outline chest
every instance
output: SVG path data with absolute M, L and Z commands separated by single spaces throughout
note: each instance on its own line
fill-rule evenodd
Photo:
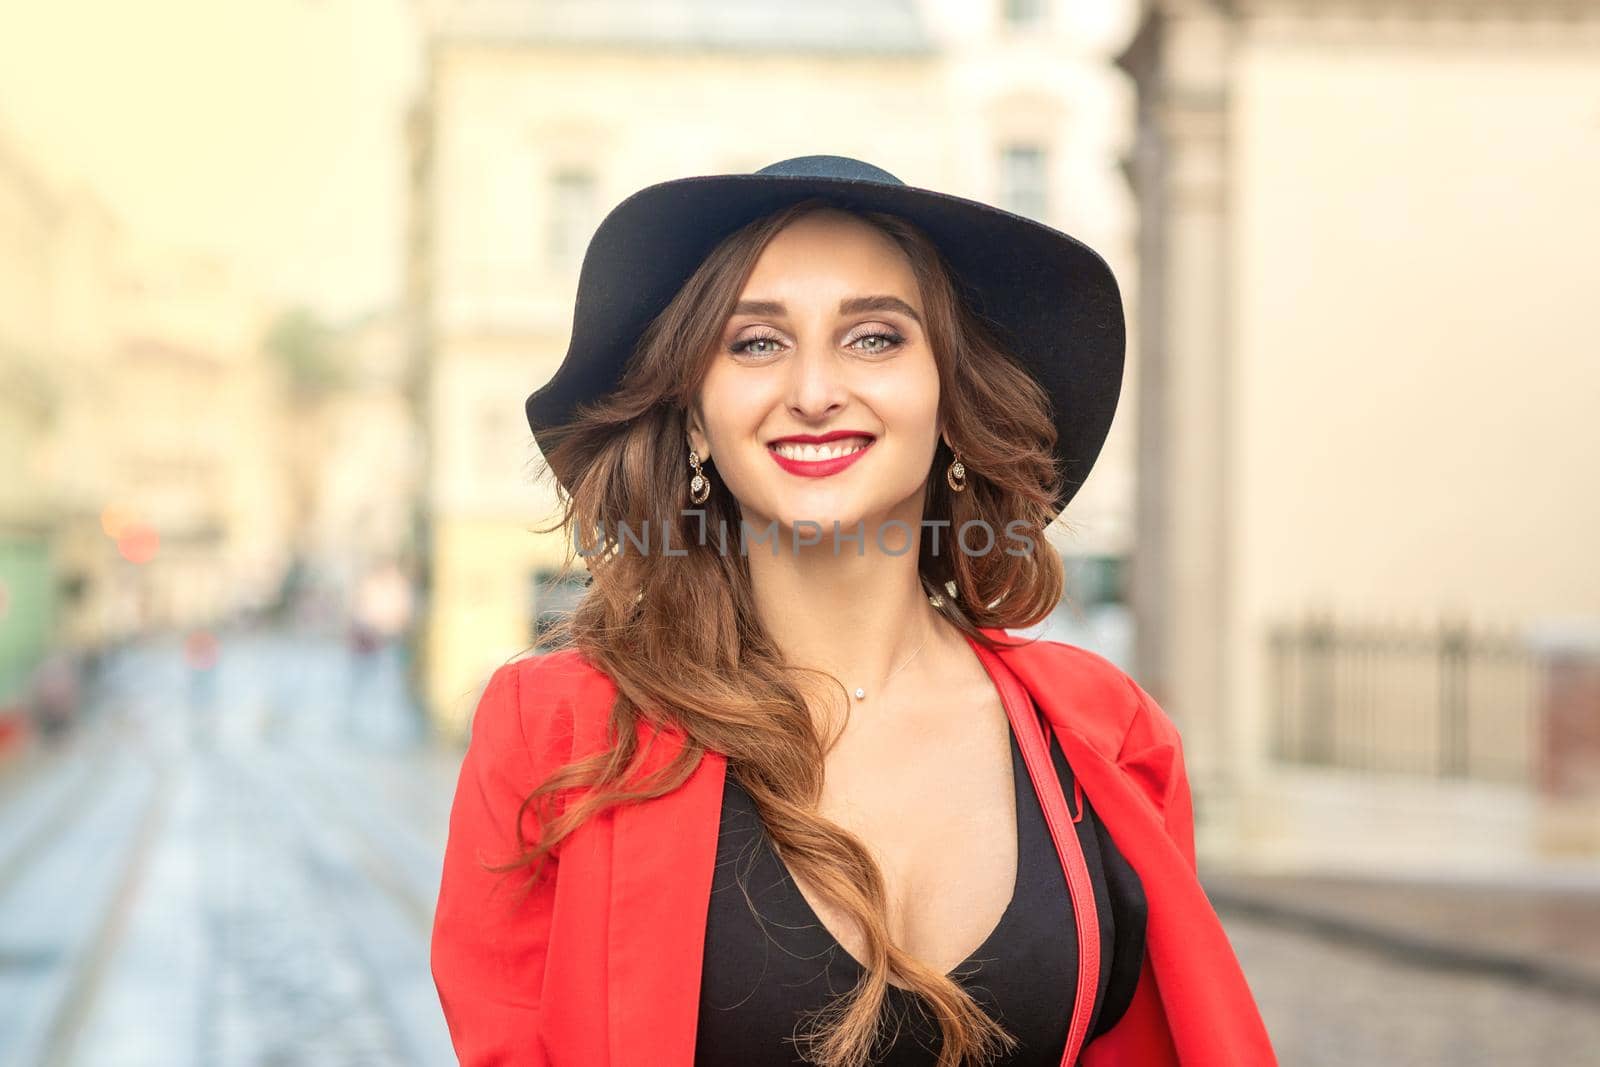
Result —
M 1004 708 L 995 701 L 962 708 L 958 715 L 936 706 L 879 729 L 872 723 L 845 732 L 827 758 L 818 815 L 858 839 L 878 865 L 885 884 L 890 937 L 903 949 L 942 974 L 964 959 L 994 927 L 1012 899 L 1018 869 L 1017 794 L 1010 728 Z M 846 951 L 859 960 L 866 955 L 865 937 L 846 912 L 831 903 L 793 863 L 787 869 L 814 912 Z

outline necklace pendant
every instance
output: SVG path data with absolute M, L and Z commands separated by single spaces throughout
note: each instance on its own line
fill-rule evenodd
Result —
M 865 696 L 865 689 L 859 687 L 855 689 L 854 694 L 855 699 L 859 700 L 863 700 Z

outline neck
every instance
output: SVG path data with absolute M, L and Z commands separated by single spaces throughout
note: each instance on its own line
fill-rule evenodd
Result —
M 961 636 L 929 602 L 917 569 L 917 546 L 897 556 L 877 551 L 869 524 L 864 553 L 858 556 L 851 542 L 835 555 L 829 532 L 823 535 L 822 543 L 795 553 L 782 550 L 776 557 L 764 549 L 751 552 L 749 561 L 753 593 L 763 624 L 790 664 L 823 670 L 841 682 L 851 703 L 870 708 L 885 686 L 903 682 L 938 660 Z M 853 695 L 860 686 L 866 698 L 858 702 Z

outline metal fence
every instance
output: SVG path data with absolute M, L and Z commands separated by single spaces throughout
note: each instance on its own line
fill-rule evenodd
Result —
M 1533 784 L 1538 762 L 1538 726 L 1544 678 L 1540 657 L 1514 634 L 1446 621 L 1436 626 L 1364 625 L 1312 617 L 1269 629 L 1269 692 L 1273 710 L 1273 753 L 1280 762 L 1376 772 Z

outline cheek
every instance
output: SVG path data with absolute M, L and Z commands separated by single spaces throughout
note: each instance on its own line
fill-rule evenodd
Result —
M 884 382 L 878 390 L 874 404 L 887 425 L 904 433 L 924 430 L 931 434 L 935 431 L 940 393 L 940 387 L 936 370 L 930 362 L 928 366 Z
M 713 451 L 713 460 L 720 460 L 725 466 L 735 463 L 741 445 L 756 436 L 770 406 L 766 400 L 759 382 L 745 377 L 723 373 L 714 368 L 707 376 L 700 391 L 699 400 L 703 423 Z

